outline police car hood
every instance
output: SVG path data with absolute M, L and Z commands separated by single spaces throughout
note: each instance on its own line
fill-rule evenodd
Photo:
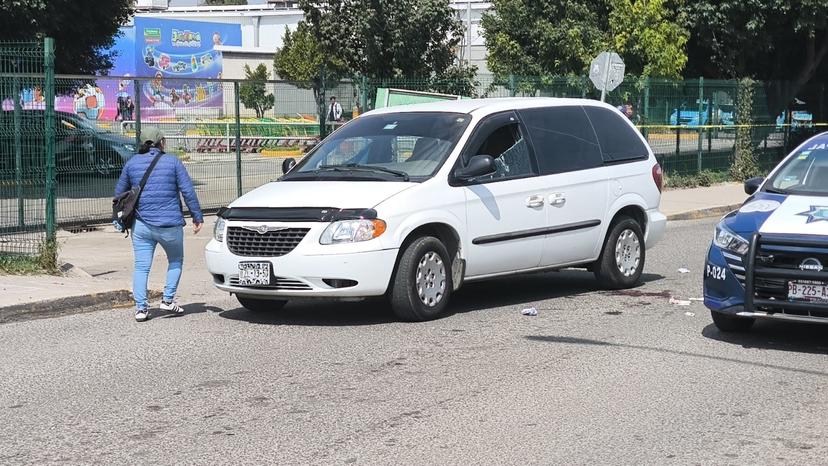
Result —
M 783 195 L 766 193 L 758 193 L 752 197 L 738 210 L 725 217 L 724 222 L 734 232 L 748 239 L 755 232 L 766 234 L 811 235 L 828 236 L 828 196 Z

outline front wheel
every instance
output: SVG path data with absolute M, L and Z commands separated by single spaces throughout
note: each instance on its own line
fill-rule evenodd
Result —
M 425 236 L 417 239 L 410 243 L 402 253 L 394 275 L 389 297 L 392 309 L 396 316 L 405 321 L 425 321 L 439 317 L 447 307 L 453 287 L 452 282 L 451 262 L 447 250 L 441 241 L 435 237 Z
M 741 317 L 718 312 L 711 310 L 711 317 L 716 327 L 723 332 L 739 332 L 748 330 L 754 323 L 755 319 L 747 317 Z
M 610 289 L 618 289 L 631 288 L 637 284 L 643 272 L 646 252 L 644 242 L 644 237 L 641 225 L 631 217 L 620 217 L 612 226 L 607 236 L 600 256 L 593 269 L 596 277 L 603 288 Z
M 265 299 L 255 298 L 237 295 L 237 299 L 242 306 L 248 310 L 255 312 L 266 312 L 277 311 L 283 308 L 287 304 L 287 300 Z

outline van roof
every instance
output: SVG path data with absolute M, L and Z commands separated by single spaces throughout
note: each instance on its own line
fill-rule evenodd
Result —
M 474 114 L 482 116 L 509 110 L 515 110 L 540 107 L 567 106 L 575 105 L 604 107 L 610 109 L 616 108 L 600 101 L 590 99 L 570 98 L 524 97 L 508 97 L 502 98 L 452 100 L 387 107 L 370 111 L 364 115 L 374 115 L 405 112 L 441 112 Z

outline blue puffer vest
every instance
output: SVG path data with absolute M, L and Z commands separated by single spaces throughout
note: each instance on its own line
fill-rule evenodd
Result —
M 137 211 L 137 217 L 145 223 L 152 226 L 161 227 L 184 226 L 185 222 L 183 217 L 179 192 L 183 197 L 195 223 L 203 223 L 203 214 L 191 179 L 184 165 L 176 156 L 164 154 L 150 175 L 140 198 Z M 152 148 L 147 154 L 137 154 L 129 159 L 123 168 L 120 178 L 115 189 L 116 196 L 139 184 L 154 157 L 159 153 L 158 149 Z

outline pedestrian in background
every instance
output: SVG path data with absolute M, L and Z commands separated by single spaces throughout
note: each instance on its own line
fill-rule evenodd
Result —
M 196 235 L 203 226 L 203 214 L 191 179 L 184 165 L 177 157 L 164 153 L 165 141 L 163 133 L 155 127 L 143 127 L 139 138 L 143 142 L 138 151 L 125 165 L 115 189 L 116 197 L 141 183 L 142 179 L 156 157 L 158 161 L 149 176 L 139 198 L 135 222 L 132 229 L 132 239 L 134 255 L 133 291 L 136 307 L 135 320 L 141 322 L 149 317 L 147 284 L 156 246 L 160 244 L 166 254 L 168 261 L 166 283 L 160 308 L 180 315 L 184 310 L 174 301 L 182 272 L 184 248 L 184 231 L 185 221 L 180 200 L 182 195 L 193 219 L 193 230 Z

